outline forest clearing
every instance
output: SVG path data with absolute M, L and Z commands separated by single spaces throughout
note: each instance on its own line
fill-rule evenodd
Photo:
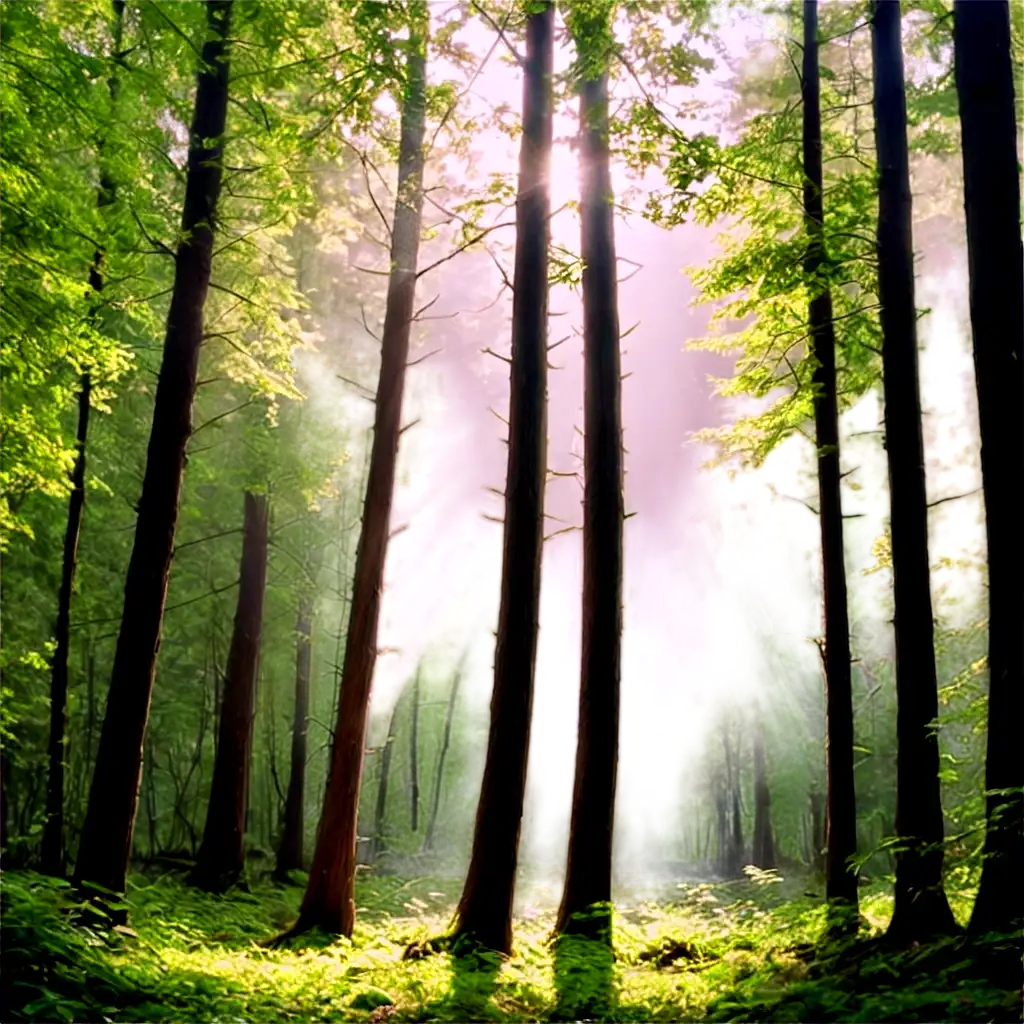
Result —
M 1024 265 L 1020 195 L 1024 3 L 990 0 L 125 0 L 20 0 L 0 6 L 1 397 L 0 1016 L 4 1021 L 1016 1021 L 1024 1019 L 1024 534 Z

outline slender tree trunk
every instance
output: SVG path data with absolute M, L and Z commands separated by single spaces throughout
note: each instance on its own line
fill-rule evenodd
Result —
M 82 376 L 78 399 L 78 416 L 75 461 L 71 476 L 72 492 L 70 497 L 64 543 L 62 573 L 55 633 L 56 646 L 51 664 L 50 717 L 48 752 L 48 771 L 45 820 L 41 849 L 41 869 L 44 874 L 61 877 L 65 874 L 64 811 L 64 786 L 67 751 L 67 708 L 70 611 L 82 515 L 85 501 L 85 469 L 91 383 L 90 375 L 85 372 Z
M 417 0 L 412 14 L 402 114 L 398 188 L 392 235 L 391 270 L 386 309 L 372 448 L 362 522 L 356 556 L 353 595 L 345 652 L 340 700 L 323 809 L 309 881 L 295 929 L 296 933 L 318 926 L 331 933 L 351 935 L 355 919 L 355 879 L 358 807 L 371 683 L 376 660 L 380 602 L 399 440 L 402 402 L 416 282 L 421 219 L 426 105 L 426 42 L 429 14 L 425 3 Z
M 550 203 L 548 179 L 552 133 L 551 75 L 553 66 L 554 4 L 546 4 L 528 17 L 526 36 L 526 56 L 523 85 L 523 131 L 520 154 L 514 277 L 508 459 L 506 480 L 502 584 L 495 655 L 490 728 L 484 775 L 478 806 L 470 866 L 458 910 L 456 933 L 505 954 L 512 952 L 512 910 L 526 782 L 538 630 L 546 469 L 548 260 Z
M 954 2 L 955 71 L 961 121 L 970 284 L 970 305 L 979 414 L 989 577 L 989 708 L 986 765 L 987 827 L 981 883 L 970 923 L 971 932 L 1010 931 L 1024 927 L 1024 763 L 1020 751 L 1020 724 L 1024 719 L 1024 646 L 1020 637 L 1024 616 L 1024 541 L 1020 521 L 1020 496 L 1024 473 L 1024 260 L 1021 241 L 1020 194 L 1009 5 L 1003 0 L 981 3 Z
M 76 435 L 76 457 L 70 477 L 71 485 L 63 552 L 62 573 L 55 630 L 55 648 L 51 664 L 50 719 L 46 808 L 41 848 L 41 871 L 46 874 L 63 878 L 66 865 L 64 796 L 67 755 L 67 709 L 70 612 L 85 494 L 86 447 L 92 382 L 87 370 L 81 376 L 78 397 L 78 417 Z M 113 204 L 116 198 L 116 184 L 106 167 L 101 173 L 96 203 L 101 209 Z M 88 280 L 97 297 L 104 287 L 104 252 L 96 249 Z M 114 0 L 114 61 L 121 59 L 124 0 Z M 119 90 L 118 76 L 114 72 L 107 81 L 112 104 L 116 102 Z
M 810 827 L 810 836 L 812 860 L 813 867 L 818 874 L 824 876 L 825 870 L 825 849 L 826 845 L 824 817 L 821 794 L 817 787 L 812 787 L 809 795 L 811 820 Z
M 237 606 L 224 683 L 219 729 L 220 733 L 205 826 L 196 864 L 190 878 L 192 884 L 211 892 L 223 892 L 243 878 L 245 864 L 245 837 L 249 798 L 253 728 L 256 709 L 256 691 L 260 652 L 267 559 L 269 504 L 266 496 L 246 492 L 244 498 L 244 527 Z
M 738 777 L 733 789 L 731 798 L 732 812 L 731 862 L 732 874 L 740 877 L 744 859 L 744 846 Z
M 296 668 L 294 710 L 292 732 L 290 777 L 285 805 L 283 830 L 276 863 L 277 878 L 286 879 L 289 871 L 302 869 L 304 865 L 305 790 L 311 671 L 313 594 L 305 590 L 300 596 L 296 628 Z
M 717 850 L 718 870 L 720 875 L 727 877 L 730 873 L 730 852 L 731 846 L 728 836 L 728 800 L 724 787 L 716 796 Z
M 623 464 L 621 417 L 621 382 L 613 201 L 608 142 L 608 74 L 605 68 L 596 79 L 582 81 L 580 109 L 582 174 L 581 207 L 581 251 L 585 266 L 582 283 L 584 315 L 585 391 L 582 659 L 577 755 L 565 886 L 556 924 L 557 933 L 578 931 L 611 942 L 611 869 L 618 746 L 622 600 Z
M 754 736 L 755 815 L 754 824 L 752 859 L 755 866 L 765 870 L 776 868 L 776 856 L 771 819 L 771 799 L 768 778 L 763 725 L 759 722 L 755 727 Z
M 854 920 L 858 899 L 856 871 L 848 864 L 857 847 L 853 744 L 854 740 L 852 688 L 847 592 L 844 560 L 834 323 L 830 288 L 819 281 L 825 265 L 821 123 L 816 0 L 804 0 L 804 35 L 802 89 L 803 112 L 804 211 L 807 246 L 805 273 L 810 291 L 809 324 L 813 354 L 818 364 L 813 379 L 822 554 L 825 638 L 822 652 L 826 687 L 826 895 L 831 910 L 832 930 L 841 929 Z
M 880 177 L 877 240 L 881 310 L 885 431 L 889 474 L 895 611 L 894 618 L 897 701 L 897 832 L 902 848 L 897 856 L 894 911 L 889 930 L 890 937 L 911 941 L 951 932 L 956 926 L 942 886 L 943 822 L 940 790 L 938 736 L 930 725 L 938 714 L 938 706 L 927 536 L 928 520 L 918 372 L 910 183 L 899 3 L 871 1 L 871 20 L 874 80 L 875 138 Z
M 391 760 L 394 742 L 396 735 L 398 714 L 401 698 L 400 694 L 390 717 L 384 745 L 381 749 L 380 766 L 375 812 L 374 833 L 371 848 L 371 861 L 375 863 L 386 849 L 386 821 L 387 799 Z
M 410 826 L 413 833 L 417 832 L 419 825 L 419 809 L 420 797 L 419 774 L 419 716 L 420 694 L 420 669 L 418 665 L 412 687 L 412 692 L 410 718 Z
M 436 766 L 430 808 L 421 852 L 430 852 L 433 848 L 436 824 L 439 812 L 443 781 L 445 763 L 450 744 L 456 702 L 463 671 L 461 664 L 454 675 L 447 705 L 441 745 Z
M 208 37 L 203 46 L 190 139 L 181 240 L 176 256 L 175 276 L 133 548 L 126 579 L 125 599 L 105 715 L 75 871 L 78 883 L 92 883 L 116 892 L 124 892 L 138 800 L 143 747 L 160 636 L 196 382 L 199 352 L 203 336 L 203 310 L 210 280 L 215 219 L 222 178 L 222 150 L 228 99 L 228 45 L 232 0 L 207 0 Z

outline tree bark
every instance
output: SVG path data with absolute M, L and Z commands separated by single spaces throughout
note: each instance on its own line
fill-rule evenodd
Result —
M 260 655 L 267 559 L 269 505 L 267 497 L 246 492 L 244 498 L 244 526 L 238 598 L 224 682 L 217 751 L 203 836 L 194 870 L 190 876 L 190 883 L 209 892 L 224 892 L 243 878 L 245 864 L 245 838 L 249 796 L 253 726 L 256 709 L 256 689 Z
M 203 44 L 190 137 L 181 241 L 176 254 L 175 275 L 134 542 L 125 584 L 125 599 L 105 715 L 75 871 L 76 882 L 124 892 L 139 794 L 143 747 L 162 623 L 196 382 L 199 352 L 203 336 L 203 311 L 210 281 L 215 221 L 222 178 L 222 151 L 228 99 L 228 47 L 232 0 L 207 0 L 208 39 Z
M 986 764 L 987 830 L 980 886 L 969 927 L 975 933 L 1019 930 L 1024 924 L 1024 768 L 1019 749 L 1020 722 L 1024 720 L 1024 645 L 1021 640 L 1021 624 L 1024 620 L 1024 539 L 1020 527 L 1020 496 L 1024 473 L 1024 264 L 1021 239 L 1020 190 L 1009 6 L 1004 0 L 965 3 L 954 2 L 955 71 L 961 124 L 970 287 L 970 306 L 981 439 L 981 459 L 989 569 L 989 708 Z
M 447 705 L 441 745 L 436 766 L 430 808 L 421 851 L 425 853 L 433 849 L 436 824 L 439 812 L 445 763 L 450 744 L 455 708 L 463 670 L 461 664 L 454 675 Z
M 877 233 L 881 311 L 885 437 L 889 473 L 894 591 L 895 666 L 897 693 L 897 833 L 901 845 L 897 854 L 894 911 L 888 932 L 891 938 L 910 942 L 950 933 L 956 926 L 942 886 L 943 822 L 940 791 L 938 736 L 930 725 L 938 715 L 938 705 L 927 537 L 928 519 L 918 372 L 911 199 L 899 3 L 871 1 L 876 152 L 879 166 L 879 211 Z
M 410 719 L 410 826 L 413 833 L 417 832 L 419 825 L 419 806 L 420 798 L 419 775 L 419 716 L 420 694 L 420 668 L 418 665 L 412 687 Z
M 296 628 L 296 673 L 289 784 L 285 804 L 283 830 L 276 861 L 276 874 L 279 879 L 286 880 L 288 872 L 304 868 L 305 787 L 311 672 L 313 594 L 304 590 L 299 598 Z
M 771 799 L 768 778 L 763 724 L 759 723 L 755 726 L 754 737 L 755 816 L 754 824 L 752 859 L 754 865 L 762 869 L 772 869 L 776 867 L 776 856 L 771 819 Z
M 544 4 L 527 20 L 523 99 L 523 131 L 520 154 L 514 277 L 508 459 L 505 494 L 503 567 L 488 746 L 482 787 L 478 805 L 470 866 L 457 913 L 456 934 L 506 954 L 511 952 L 513 899 L 526 783 L 538 630 L 546 470 L 548 265 L 550 200 L 548 178 L 553 126 L 551 83 L 553 64 L 554 4 Z
M 412 14 L 402 112 L 398 187 L 392 234 L 391 269 L 387 299 L 373 438 L 365 500 L 355 564 L 353 594 L 342 675 L 341 694 L 323 808 L 309 881 L 294 933 L 318 926 L 330 933 L 351 935 L 355 919 L 355 879 L 358 808 L 370 691 L 376 658 L 380 602 L 400 431 L 401 410 L 417 276 L 416 269 L 420 238 L 426 106 L 426 42 L 429 14 L 425 2 L 417 0 Z
M 86 371 L 81 374 L 78 398 L 78 416 L 76 434 L 76 456 L 70 477 L 71 486 L 64 542 L 61 581 L 55 630 L 55 648 L 51 664 L 49 752 L 45 819 L 41 848 L 41 872 L 63 878 L 66 866 L 64 798 L 67 754 L 67 711 L 70 611 L 85 497 L 86 450 L 92 381 L 90 373 Z M 101 173 L 96 203 L 100 209 L 112 205 L 116 198 L 116 185 L 108 169 L 104 168 Z M 98 248 L 94 254 L 88 280 L 97 297 L 104 287 L 104 252 Z M 125 0 L 114 0 L 114 61 L 120 61 Z M 107 81 L 112 104 L 116 102 L 119 91 L 119 80 L 115 71 Z
M 556 933 L 580 932 L 610 942 L 612 850 L 618 749 L 622 607 L 623 463 L 621 416 L 621 383 L 613 195 L 609 167 L 608 74 L 605 68 L 596 79 L 582 81 L 580 109 L 582 178 L 581 201 L 581 252 L 585 267 L 582 281 L 584 316 L 585 386 L 582 662 L 577 755 L 565 886 L 556 924 Z
M 835 929 L 854 919 L 858 901 L 856 872 L 848 863 L 856 852 L 856 810 L 853 759 L 854 730 L 847 590 L 844 560 L 834 323 L 830 286 L 821 280 L 826 262 L 824 231 L 820 85 L 817 27 L 817 0 L 804 0 L 803 67 L 802 71 L 804 192 L 803 196 L 807 250 L 804 268 L 810 294 L 809 309 L 810 345 L 818 365 L 813 376 L 822 559 L 825 639 L 822 651 L 826 691 L 826 895 Z

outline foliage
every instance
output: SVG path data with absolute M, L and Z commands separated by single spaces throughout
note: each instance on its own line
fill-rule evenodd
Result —
M 5 1020 L 213 1021 L 218 1020 L 570 1020 L 661 1021 L 706 1019 L 839 1020 L 1012 1020 L 1018 994 L 1001 988 L 970 963 L 971 952 L 959 941 L 894 957 L 869 940 L 844 954 L 843 966 L 811 956 L 823 912 L 820 900 L 798 895 L 807 883 L 795 878 L 768 887 L 742 881 L 723 886 L 684 886 L 658 903 L 642 902 L 616 910 L 614 960 L 607 946 L 576 937 L 548 946 L 554 907 L 517 924 L 517 950 L 508 962 L 484 956 L 403 958 L 404 949 L 445 927 L 458 887 L 451 879 L 360 876 L 360 918 L 352 941 L 312 937 L 302 945 L 273 949 L 264 944 L 276 928 L 284 928 L 296 914 L 301 889 L 256 883 L 251 892 L 215 897 L 195 892 L 168 875 L 152 880 L 135 875 L 130 895 L 133 927 L 110 933 L 73 919 L 74 902 L 67 886 L 29 874 L 5 874 L 2 937 L 5 954 L 3 1005 Z M 885 923 L 891 904 L 889 897 L 870 891 L 863 903 L 873 934 Z M 984 943 L 980 962 L 998 972 L 1006 943 L 995 938 Z

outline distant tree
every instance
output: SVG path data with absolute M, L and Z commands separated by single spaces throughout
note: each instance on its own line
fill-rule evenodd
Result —
M 299 596 L 296 629 L 295 693 L 291 743 L 290 774 L 285 806 L 282 834 L 277 854 L 275 870 L 278 878 L 285 879 L 290 871 L 304 868 L 305 786 L 310 696 L 314 594 L 304 586 Z
M 776 868 L 776 855 L 771 816 L 771 794 L 768 776 L 763 723 L 757 722 L 754 728 L 753 745 L 754 767 L 754 818 L 752 860 L 753 864 L 762 869 Z
M 370 859 L 375 864 L 386 849 L 386 812 L 391 763 L 397 731 L 398 716 L 402 695 L 400 692 L 388 721 L 388 727 L 384 742 L 380 748 L 378 783 L 375 807 L 374 829 L 371 845 Z
M 894 583 L 897 710 L 897 796 L 896 829 L 900 844 L 896 857 L 895 905 L 888 935 L 908 943 L 951 932 L 956 926 L 942 885 L 943 821 L 939 777 L 939 744 L 933 723 L 939 714 L 928 552 L 928 519 L 918 372 L 911 194 L 899 3 L 872 1 L 870 8 L 874 74 L 875 137 L 879 172 L 879 210 L 877 234 L 879 296 L 881 305 L 885 439 L 891 502 L 891 546 Z
M 430 852 L 434 845 L 435 831 L 440 807 L 445 765 L 450 745 L 455 709 L 463 673 L 463 666 L 460 664 L 454 673 L 448 699 L 440 747 L 435 768 L 431 801 L 421 852 Z
M 569 26 L 576 45 L 580 100 L 581 240 L 585 364 L 582 658 L 577 753 L 564 891 L 556 922 L 556 933 L 579 932 L 611 942 L 610 908 L 613 828 L 618 754 L 622 611 L 623 457 L 621 411 L 621 379 L 613 198 L 609 150 L 608 65 L 614 46 L 610 8 L 600 4 L 584 4 L 569 10 Z
M 954 2 L 955 74 L 961 130 L 970 286 L 970 306 L 981 441 L 981 461 L 988 554 L 989 643 L 988 650 L 989 688 L 987 751 L 985 774 L 987 830 L 981 880 L 970 922 L 971 932 L 1012 931 L 1024 927 L 1024 763 L 1020 751 L 1020 725 L 1024 718 L 1024 646 L 1020 637 L 1024 615 L 1024 534 L 1021 529 L 1020 497 L 1024 474 L 1024 258 L 1021 239 L 1019 162 L 1009 4 L 1004 0 L 984 2 Z
M 550 203 L 548 177 L 553 125 L 551 85 L 554 43 L 554 4 L 535 4 L 527 20 L 523 91 L 523 130 L 520 153 L 513 302 L 508 461 L 506 478 L 502 585 L 496 641 L 490 732 L 469 869 L 457 913 L 455 933 L 506 954 L 511 952 L 513 899 L 526 781 L 538 627 L 546 469 L 546 412 L 548 265 Z M 439 799 L 440 776 L 435 786 L 435 802 Z
M 413 833 L 417 832 L 419 827 L 420 793 L 419 770 L 419 722 L 420 700 L 420 666 L 418 666 L 413 681 L 411 695 L 410 722 L 410 828 Z
M 144 742 L 161 631 L 187 443 L 190 436 L 199 354 L 204 332 L 203 312 L 210 280 L 218 199 L 221 191 L 223 144 L 228 102 L 229 40 L 233 0 L 207 0 L 206 10 L 209 34 L 202 48 L 190 136 L 180 243 L 176 254 L 175 275 L 133 548 L 126 579 L 123 613 L 91 789 L 75 869 L 77 883 L 93 883 L 113 892 L 124 892 L 138 800 Z
M 826 847 L 826 895 L 832 911 L 832 928 L 843 928 L 855 917 L 858 901 L 856 872 L 849 862 L 856 853 L 856 810 L 853 758 L 854 735 L 848 605 L 844 558 L 836 369 L 836 345 L 831 288 L 825 272 L 827 258 L 824 223 L 819 53 L 817 0 L 804 0 L 802 77 L 804 204 L 806 245 L 804 273 L 809 294 L 809 345 L 817 364 L 812 377 L 822 557 L 825 635 L 822 650 L 826 690 Z
M 267 566 L 269 502 L 266 496 L 246 492 L 244 499 L 244 526 L 237 606 L 222 693 L 218 742 L 204 832 L 195 867 L 190 876 L 191 883 L 210 892 L 224 892 L 242 878 L 245 865 L 245 838 L 249 799 L 250 766 Z

